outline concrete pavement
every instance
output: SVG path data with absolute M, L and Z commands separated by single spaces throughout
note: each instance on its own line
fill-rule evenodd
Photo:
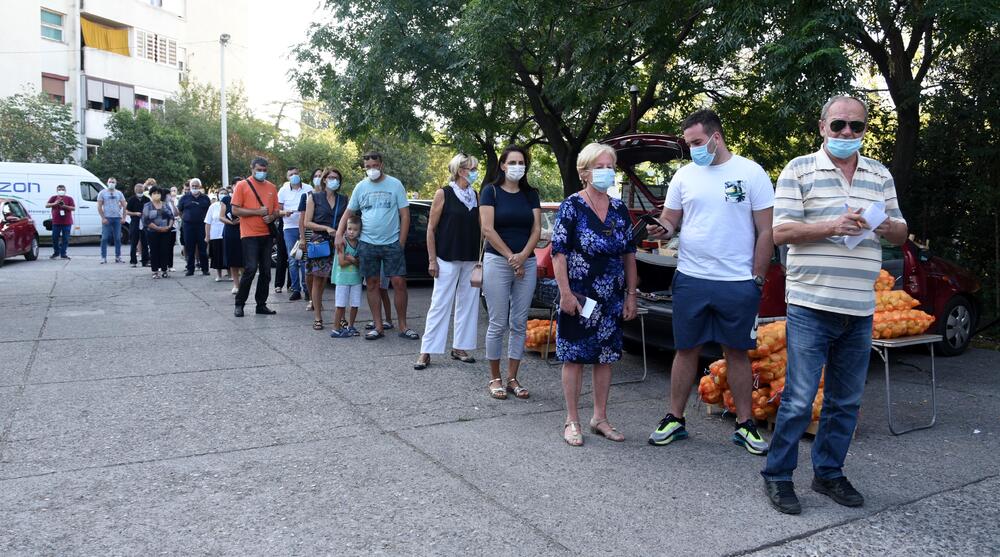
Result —
M 303 302 L 287 303 L 287 294 L 271 295 L 276 316 L 233 318 L 231 286 L 199 275 L 153 281 L 146 270 L 98 262 L 96 246 L 71 246 L 71 261 L 9 259 L 0 275 L 0 555 L 164 554 L 691 555 L 751 554 L 762 555 L 994 555 L 1000 553 L 1000 466 L 996 459 L 1000 445 L 1000 360 L 995 352 L 974 350 L 957 359 L 938 359 L 938 426 L 895 438 L 888 431 L 880 361 L 873 360 L 861 418 L 846 472 L 868 500 L 862 509 L 846 509 L 808 490 L 810 442 L 802 443 L 797 481 L 804 514 L 794 517 L 779 515 L 765 502 L 758 473 L 762 460 L 729 443 L 732 420 L 709 415 L 693 400 L 688 409 L 690 440 L 661 449 L 646 445 L 646 437 L 664 412 L 669 354 L 650 354 L 651 376 L 643 383 L 641 359 L 630 355 L 616 368 L 609 416 L 628 439 L 620 445 L 587 434 L 584 448 L 570 448 L 559 439 L 564 415 L 558 368 L 530 355 L 520 376 L 533 395 L 528 401 L 489 399 L 485 363 L 466 364 L 437 357 L 424 373 L 410 368 L 420 344 L 390 334 L 383 340 L 334 339 L 313 330 Z M 926 367 L 928 358 L 919 350 L 900 353 L 893 368 L 895 413 L 902 423 L 917 423 L 929 410 L 927 376 L 906 363 Z M 410 325 L 421 331 L 430 293 L 428 284 L 411 288 Z M 582 402 L 589 406 L 589 378 Z

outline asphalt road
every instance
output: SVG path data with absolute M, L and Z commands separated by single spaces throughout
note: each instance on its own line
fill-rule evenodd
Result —
M 200 276 L 153 281 L 146 270 L 98 263 L 96 246 L 71 246 L 72 261 L 37 261 L 9 260 L 0 273 L 0 555 L 291 554 L 480 555 L 997 555 L 1000 551 L 1000 450 L 1000 359 L 995 352 L 974 350 L 959 358 L 938 359 L 938 425 L 898 437 L 888 432 L 881 361 L 873 360 L 861 418 L 845 472 L 868 499 L 864 508 L 848 509 L 808 490 L 810 442 L 802 443 L 797 480 L 804 509 L 798 517 L 773 512 L 762 494 L 761 460 L 728 442 L 733 420 L 708 414 L 693 398 L 688 410 L 690 440 L 663 448 L 647 446 L 646 437 L 665 411 L 669 354 L 650 354 L 650 376 L 642 383 L 642 359 L 631 355 L 616 367 L 609 416 L 628 439 L 620 445 L 587 434 L 584 448 L 570 448 L 559 438 L 564 415 L 558 368 L 530 355 L 520 377 L 533 394 L 529 401 L 489 399 L 485 366 L 437 358 L 424 373 L 410 369 L 420 345 L 392 334 L 381 340 L 334 339 L 313 330 L 303 303 L 275 297 L 276 316 L 233 318 L 230 285 Z M 894 411 L 903 424 L 919 422 L 930 414 L 928 375 L 913 368 L 929 364 L 924 352 L 900 353 L 892 370 Z M 412 287 L 409 314 L 412 326 L 421 331 L 431 288 Z M 589 406 L 589 379 L 582 402 Z

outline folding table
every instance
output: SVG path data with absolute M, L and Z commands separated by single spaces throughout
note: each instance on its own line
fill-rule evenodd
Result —
M 931 428 L 936 424 L 936 380 L 934 343 L 941 341 L 943 336 L 934 334 L 923 334 L 891 339 L 872 339 L 872 348 L 884 361 L 884 367 L 886 390 L 886 400 L 888 421 L 890 432 L 894 435 L 901 435 L 912 431 Z M 906 429 L 897 431 L 894 424 L 892 408 L 890 373 L 890 349 L 916 345 L 928 345 L 930 352 L 930 372 L 931 380 L 930 384 L 932 412 L 930 421 L 924 425 L 920 425 Z

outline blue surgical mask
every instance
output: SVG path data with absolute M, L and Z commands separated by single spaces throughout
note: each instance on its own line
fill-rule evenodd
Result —
M 844 139 L 827 137 L 827 149 L 832 156 L 839 159 L 846 159 L 850 157 L 860 149 L 862 142 L 862 138 L 850 139 Z
M 601 192 L 605 192 L 614 185 L 615 175 L 615 170 L 611 168 L 597 168 L 592 170 L 592 184 L 594 188 Z
M 299 185 L 301 182 L 301 177 L 298 175 L 292 175 L 289 179 L 290 184 L 293 185 Z
M 265 171 L 258 171 L 256 172 L 255 172 L 254 176 L 257 181 L 263 181 L 265 180 L 267 176 L 267 172 Z
M 478 171 L 474 170 L 469 172 L 467 179 L 470 185 L 473 184 L 477 181 L 478 177 Z
M 312 183 L 314 187 L 319 187 L 321 184 L 321 178 L 317 177 L 315 177 L 314 179 L 313 177 Z
M 335 190 L 339 189 L 340 183 L 341 182 L 337 179 L 328 179 L 327 182 L 327 188 L 331 190 Z
M 717 143 L 716 146 L 716 151 L 709 153 L 708 146 L 711 141 L 711 139 L 703 145 L 699 146 L 690 147 L 690 151 L 691 157 L 694 163 L 699 166 L 709 166 L 713 162 L 717 152 Z

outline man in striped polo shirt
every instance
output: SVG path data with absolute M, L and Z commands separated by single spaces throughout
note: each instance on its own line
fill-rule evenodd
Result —
M 793 487 L 792 474 L 797 465 L 798 443 L 811 421 L 812 405 L 825 366 L 825 389 L 820 423 L 812 448 L 813 472 L 812 489 L 845 506 L 861 506 L 865 500 L 844 476 L 842 469 L 856 424 L 869 363 L 875 298 L 873 286 L 882 264 L 880 237 L 897 246 L 907 238 L 907 226 L 899 209 L 892 176 L 882 163 L 857 154 L 866 128 L 867 106 L 854 97 L 834 96 L 822 107 L 819 131 L 824 140 L 820 151 L 791 160 L 781 173 L 776 187 L 773 232 L 775 244 L 789 246 L 786 268 L 786 283 L 788 360 L 786 382 L 763 475 L 768 499 L 777 510 L 794 515 L 802 511 Z M 888 218 L 872 231 L 860 213 L 881 201 Z M 845 239 L 865 234 L 861 242 L 851 250 Z

